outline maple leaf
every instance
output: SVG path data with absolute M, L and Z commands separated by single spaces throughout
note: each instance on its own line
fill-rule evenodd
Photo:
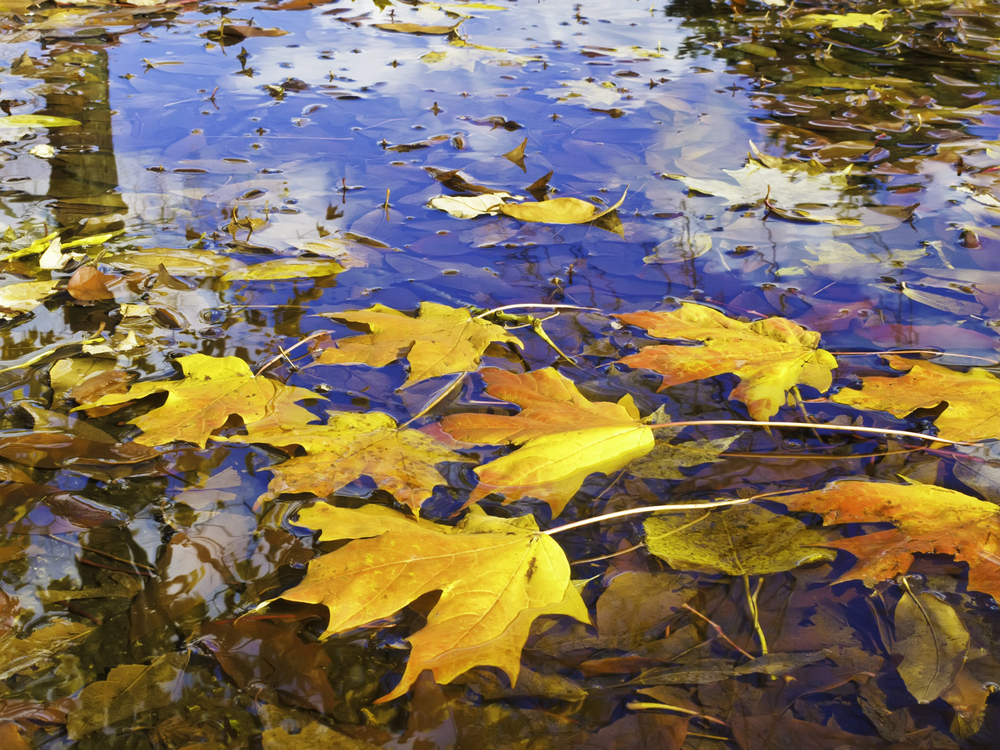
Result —
M 433 466 L 438 463 L 452 461 L 463 462 L 469 459 L 450 450 L 430 436 L 417 430 L 400 428 L 392 417 L 383 413 L 345 413 L 330 411 L 327 425 L 316 425 L 276 418 L 248 425 L 246 436 L 231 437 L 231 441 L 263 443 L 275 446 L 302 446 L 309 455 L 293 458 L 268 468 L 275 475 L 262 499 L 271 499 L 284 492 L 309 492 L 322 497 L 328 496 L 362 476 L 368 476 L 381 488 L 393 494 L 397 501 L 417 510 L 431 495 L 434 487 L 447 482 Z
M 814 512 L 822 515 L 826 524 L 892 522 L 896 528 L 832 542 L 823 542 L 822 546 L 845 550 L 858 558 L 856 565 L 837 581 L 860 580 L 870 587 L 908 571 L 914 560 L 914 553 L 951 555 L 969 565 L 969 587 L 1000 599 L 1000 541 L 995 531 L 1000 515 L 998 506 L 956 491 L 929 485 L 898 485 L 878 482 L 842 481 L 833 483 L 819 490 L 779 498 L 790 510 Z
M 906 359 L 895 355 L 886 355 L 892 369 L 910 371 L 899 377 L 880 376 L 863 378 L 861 391 L 846 388 L 831 397 L 833 401 L 858 408 L 886 411 L 901 419 L 917 409 L 936 407 L 945 401 L 948 405 L 935 421 L 940 436 L 949 440 L 975 441 L 1000 437 L 1000 379 L 985 369 L 973 368 L 963 374 L 934 363 Z
M 659 391 L 667 387 L 732 372 L 742 381 L 728 396 L 744 403 L 753 419 L 765 421 L 775 414 L 786 401 L 788 391 L 801 383 L 825 392 L 832 384 L 831 372 L 838 364 L 830 353 L 818 347 L 821 334 L 807 330 L 787 319 L 774 317 L 750 323 L 733 320 L 708 306 L 682 302 L 681 309 L 670 312 L 640 312 L 613 316 L 628 324 L 644 328 L 654 337 L 704 342 L 704 346 L 683 346 L 661 345 L 646 347 L 639 353 L 622 358 L 619 362 L 633 368 L 647 368 L 664 376 Z
M 513 416 L 468 413 L 446 416 L 440 423 L 442 429 L 457 440 L 478 445 L 508 443 L 522 445 L 519 450 L 476 469 L 479 483 L 470 496 L 469 504 L 493 492 L 505 493 L 507 503 L 528 496 L 547 502 L 557 516 L 591 473 L 612 473 L 651 451 L 655 442 L 652 430 L 643 424 L 630 396 L 626 396 L 618 403 L 592 402 L 582 395 L 573 382 L 552 368 L 519 374 L 488 367 L 482 373 L 488 394 L 520 406 L 522 411 Z
M 322 314 L 335 320 L 365 325 L 372 333 L 336 341 L 335 348 L 323 349 L 317 360 L 319 364 L 365 364 L 375 367 L 385 366 L 405 356 L 410 366 L 410 371 L 402 389 L 423 380 L 444 375 L 477 370 L 481 356 L 492 342 L 502 342 L 521 346 L 521 342 L 502 328 L 479 317 L 472 317 L 467 308 L 453 308 L 435 303 L 422 302 L 416 318 L 380 304 L 367 309 Z
M 492 518 L 476 507 L 454 528 L 411 518 L 381 506 L 366 506 L 357 510 L 339 508 L 323 503 L 301 511 L 297 524 L 321 531 L 320 540 L 357 540 L 310 562 L 305 580 L 280 596 L 289 601 L 324 604 L 331 614 L 323 637 L 347 631 L 391 615 L 428 592 L 442 591 L 440 599 L 428 615 L 426 626 L 409 637 L 412 649 L 402 680 L 392 692 L 376 700 L 377 704 L 403 695 L 426 668 L 439 683 L 447 683 L 470 668 L 484 664 L 504 670 L 513 685 L 518 679 L 521 652 L 533 620 L 544 615 L 566 615 L 589 624 L 588 610 L 570 580 L 570 567 L 560 546 L 550 537 L 539 532 L 532 516 L 509 519 Z
M 204 448 L 211 433 L 225 424 L 231 415 L 240 415 L 247 424 L 277 413 L 283 420 L 305 422 L 315 418 L 306 409 L 295 405 L 295 401 L 319 397 L 307 389 L 290 387 L 264 377 L 254 376 L 248 365 L 237 357 L 211 357 L 201 354 L 192 354 L 177 359 L 185 377 L 181 380 L 144 383 L 131 386 L 126 393 L 106 394 L 95 401 L 79 405 L 74 410 L 86 410 L 116 405 L 124 405 L 157 393 L 168 393 L 166 402 L 161 406 L 129 422 L 144 431 L 134 442 L 150 446 L 162 445 L 176 441 L 188 441 Z

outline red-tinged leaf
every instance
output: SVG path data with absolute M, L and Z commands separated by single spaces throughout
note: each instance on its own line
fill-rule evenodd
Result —
M 77 301 L 88 303 L 113 299 L 114 295 L 107 285 L 120 278 L 112 275 L 105 274 L 90 266 L 81 266 L 67 282 L 66 291 Z
M 927 485 L 900 485 L 878 482 L 842 481 L 831 484 L 820 490 L 782 497 L 777 500 L 792 510 L 822 514 L 825 524 L 852 523 L 893 523 L 897 528 L 822 544 L 849 552 L 857 558 L 855 566 L 838 580 L 861 580 L 869 587 L 909 570 L 917 553 L 951 555 L 969 565 L 969 588 L 1000 598 L 1000 536 L 994 532 L 1000 520 L 1000 507 L 953 490 Z

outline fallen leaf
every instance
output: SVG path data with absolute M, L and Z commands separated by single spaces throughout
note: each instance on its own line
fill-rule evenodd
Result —
M 930 592 L 918 592 L 914 595 L 907 589 L 896 607 L 894 617 L 895 639 L 893 645 L 893 654 L 902 657 L 897 669 L 911 695 L 921 704 L 926 704 L 936 699 L 953 683 L 964 664 L 970 646 L 970 635 L 955 610 L 948 604 Z
M 507 159 L 523 170 L 521 171 L 526 171 L 526 168 L 524 164 L 525 150 L 528 138 L 525 138 L 516 148 L 503 154 L 503 157 Z
M 381 703 L 403 695 L 425 669 L 431 670 L 437 683 L 447 683 L 474 666 L 494 666 L 505 672 L 513 685 L 517 683 L 522 649 L 532 622 L 541 615 L 565 615 L 589 623 L 587 609 L 570 580 L 570 567 L 560 546 L 549 536 L 539 533 L 532 516 L 509 519 L 491 518 L 476 507 L 454 528 L 413 519 L 378 505 L 349 510 L 321 503 L 300 512 L 298 524 L 321 531 L 320 541 L 358 539 L 309 563 L 306 579 L 280 596 L 286 600 L 326 605 L 331 614 L 323 637 L 351 630 L 391 615 L 428 592 L 441 591 L 441 597 L 427 617 L 427 625 L 409 637 L 412 649 L 403 678 L 393 691 L 375 702 Z
M 862 390 L 844 388 L 830 398 L 834 401 L 861 409 L 886 411 L 899 418 L 905 417 L 917 409 L 930 409 L 947 402 L 947 408 L 935 419 L 938 435 L 949 440 L 970 441 L 1000 438 L 1000 414 L 995 404 L 1000 404 L 1000 379 L 986 369 L 974 368 L 962 373 L 934 363 L 906 359 L 897 355 L 885 355 L 892 369 L 910 371 L 900 377 L 875 376 L 862 378 Z
M 0 117 L 0 127 L 39 127 L 50 128 L 76 126 L 82 125 L 79 121 L 68 118 L 51 116 L 22 114 L 23 115 L 9 115 L 5 117 Z
M 497 209 L 505 203 L 504 197 L 510 197 L 505 193 L 492 193 L 483 195 L 469 196 L 438 196 L 428 201 L 428 207 L 444 211 L 455 218 L 464 219 L 471 219 L 483 215 L 496 215 Z
M 992 693 L 991 689 L 980 680 L 969 674 L 968 669 L 962 669 L 956 677 L 954 682 L 941 693 L 940 697 L 948 703 L 956 713 L 951 726 L 952 732 L 962 739 L 967 738 L 978 732 L 984 722 L 987 700 Z
M 290 32 L 277 28 L 267 28 L 242 24 L 234 24 L 226 23 L 221 26 L 221 30 L 215 29 L 202 33 L 201 36 L 211 39 L 216 40 L 227 37 L 235 41 L 246 38 L 261 37 L 274 37 L 286 35 Z
M 510 443 L 520 445 L 520 449 L 476 469 L 479 482 L 467 502 L 472 503 L 494 492 L 504 493 L 507 504 L 523 497 L 534 497 L 548 503 L 557 516 L 591 473 L 611 474 L 652 450 L 655 441 L 651 429 L 643 425 L 629 395 L 618 403 L 592 402 L 582 395 L 573 382 L 552 368 L 517 374 L 488 367 L 481 373 L 490 395 L 518 405 L 522 410 L 515 416 L 470 413 L 448 415 L 440 423 L 443 430 L 457 440 L 477 445 Z
M 411 369 L 402 388 L 406 388 L 420 381 L 444 375 L 477 370 L 481 356 L 494 341 L 521 346 L 521 342 L 502 328 L 479 317 L 473 318 L 467 308 L 452 308 L 436 303 L 422 302 L 416 318 L 380 304 L 375 305 L 367 310 L 352 310 L 336 313 L 323 313 L 323 317 L 366 326 L 371 334 L 337 340 L 333 348 L 323 349 L 317 358 L 318 364 L 364 364 L 375 367 L 385 366 L 405 356 Z
M 0 317 L 10 319 L 15 317 L 19 314 L 28 313 L 43 303 L 46 298 L 54 291 L 59 281 L 41 281 L 19 282 L 5 285 L 0 288 Z
M 82 642 L 95 629 L 78 623 L 62 622 L 55 622 L 36 629 L 25 638 L 13 638 L 9 633 L 0 639 L 0 679 L 5 680 L 19 674 L 30 674 L 42 662 L 48 662 L 60 653 Z
M 659 441 L 650 453 L 633 461 L 628 468 L 629 473 L 636 477 L 676 480 L 681 480 L 687 478 L 678 469 L 722 461 L 721 455 L 740 436 L 737 434 L 729 437 L 710 440 L 699 440 L 674 444 Z
M 390 23 L 372 24 L 376 28 L 392 32 L 405 33 L 419 35 L 447 35 L 455 32 L 465 19 L 461 19 L 459 22 L 452 26 L 428 25 L 423 25 L 411 23 Z
M 686 235 L 675 237 L 660 243 L 654 247 L 651 254 L 644 257 L 643 262 L 647 264 L 662 264 L 689 261 L 695 258 L 700 257 L 712 249 L 712 239 L 709 233 L 700 232 L 690 236 Z
M 107 285 L 118 278 L 112 275 L 105 274 L 97 269 L 90 266 L 81 266 L 74 273 L 67 283 L 66 290 L 74 299 L 83 302 L 94 302 L 114 299 L 114 294 Z
M 619 362 L 634 368 L 647 368 L 664 376 L 658 389 L 733 372 L 742 381 L 728 396 L 745 403 L 753 420 L 767 421 L 786 403 L 787 393 L 798 385 L 806 385 L 825 393 L 832 384 L 831 371 L 838 366 L 830 352 L 818 348 L 821 334 L 806 330 L 788 319 L 773 317 L 747 324 L 732 319 L 709 307 L 683 302 L 679 310 L 668 312 L 640 312 L 613 316 L 628 324 L 644 328 L 654 337 L 704 342 L 704 346 L 648 346 L 639 353 L 622 358 Z
M 126 394 L 107 394 L 95 401 L 79 405 L 73 411 L 125 404 L 159 393 L 168 393 L 165 404 L 129 422 L 144 431 L 134 442 L 149 446 L 163 445 L 177 441 L 192 442 L 203 448 L 212 432 L 225 424 L 232 415 L 240 415 L 246 424 L 263 419 L 278 410 L 287 418 L 302 422 L 309 422 L 312 414 L 293 402 L 318 397 L 307 389 L 290 387 L 261 376 L 254 376 L 248 365 L 237 357 L 210 357 L 199 353 L 176 358 L 185 376 L 182 380 L 141 383 L 130 386 Z
M 832 28 L 858 28 L 864 25 L 882 31 L 886 22 L 891 16 L 891 12 L 887 10 L 881 10 L 871 14 L 850 12 L 837 14 L 827 13 L 811 13 L 799 16 L 788 21 L 788 26 L 795 28 L 815 28 L 821 26 Z
M 92 683 L 83 689 L 79 697 L 80 704 L 68 713 L 68 735 L 71 740 L 77 740 L 97 730 L 132 718 L 143 712 L 165 707 L 174 704 L 180 697 L 184 674 L 189 658 L 188 652 L 169 653 L 158 658 L 150 666 L 134 665 L 117 666 L 110 671 L 106 680 Z
M 828 485 L 820 490 L 777 498 L 791 510 L 821 514 L 826 524 L 853 523 L 892 523 L 896 528 L 840 540 L 823 542 L 823 546 L 847 551 L 857 558 L 854 567 L 840 577 L 838 581 L 861 580 L 869 587 L 909 571 L 916 553 L 951 555 L 969 565 L 969 588 L 1000 598 L 1000 539 L 992 532 L 1000 518 L 1000 507 L 956 491 L 929 485 L 901 485 L 870 481 L 840 481 Z
M 399 426 L 391 416 L 379 412 L 349 413 L 330 411 L 327 425 L 296 423 L 284 419 L 255 423 L 248 427 L 247 435 L 229 438 L 231 442 L 263 443 L 278 447 L 302 446 L 309 454 L 267 467 L 275 476 L 262 500 L 272 499 L 282 493 L 310 492 L 320 497 L 327 497 L 364 475 L 371 478 L 379 488 L 392 493 L 396 500 L 416 510 L 431 496 L 435 486 L 448 484 L 446 480 L 434 467 L 437 463 L 469 461 L 423 432 Z
M 263 750 L 377 750 L 378 746 L 359 740 L 354 739 L 318 722 L 308 723 L 299 733 L 293 735 L 280 726 L 270 729 L 266 729 L 261 736 Z
M 614 211 L 621 206 L 627 194 L 627 188 L 621 198 L 612 206 L 605 208 L 574 198 L 557 198 L 534 203 L 518 204 L 503 204 L 497 208 L 500 213 L 524 222 L 531 222 L 553 224 L 579 224 L 592 222 Z
M 6 750 L 30 750 L 30 747 L 21 735 L 18 729 L 18 725 L 11 722 L 2 722 L 0 725 L 0 745 Z
M 692 511 L 655 515 L 644 522 L 646 544 L 650 552 L 677 570 L 692 570 L 725 573 L 729 575 L 761 575 L 786 571 L 813 562 L 834 560 L 836 553 L 819 547 L 829 539 L 823 534 L 808 528 L 794 518 L 777 515 L 755 505 L 742 505 L 719 511 Z
M 335 260 L 327 259 L 287 258 L 280 258 L 225 272 L 222 280 L 231 281 L 236 280 L 253 281 L 281 280 L 303 278 L 317 278 L 335 275 L 345 270 L 345 266 Z

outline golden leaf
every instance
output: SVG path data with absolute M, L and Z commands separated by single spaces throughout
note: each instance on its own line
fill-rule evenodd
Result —
M 610 207 L 602 208 L 589 202 L 574 198 L 557 198 L 534 203 L 518 204 L 504 204 L 497 207 L 500 213 L 525 222 L 531 222 L 555 224 L 576 224 L 592 222 L 612 212 L 621 206 L 627 194 L 627 188 L 620 199 Z
M 614 316 L 627 324 L 645 328 L 654 337 L 704 342 L 704 346 L 651 346 L 618 361 L 631 367 L 651 369 L 665 377 L 658 389 L 733 372 L 741 381 L 728 397 L 745 403 L 753 419 L 764 421 L 773 416 L 786 401 L 788 391 L 801 383 L 825 393 L 832 384 L 831 372 L 838 365 L 831 353 L 817 348 L 821 336 L 783 318 L 768 318 L 750 324 L 731 319 L 710 307 L 682 302 L 681 309 L 670 312 L 641 312 Z
M 409 637 L 412 649 L 402 680 L 392 692 L 375 702 L 384 702 L 403 695 L 425 669 L 431 670 L 436 681 L 446 684 L 473 666 L 488 665 L 502 669 L 515 684 L 519 673 L 521 652 L 532 622 L 540 616 L 564 614 L 589 623 L 587 609 L 570 580 L 570 567 L 560 546 L 548 536 L 539 533 L 532 516 L 510 519 L 491 518 L 476 507 L 454 528 L 417 520 L 380 506 L 366 506 L 356 511 L 320 504 L 300 512 L 298 524 L 321 531 L 320 540 L 357 540 L 310 562 L 305 580 L 280 596 L 285 600 L 326 605 L 331 615 L 323 637 L 350 630 L 391 615 L 428 592 L 441 591 L 441 598 L 428 615 L 426 626 Z
M 305 423 L 315 418 L 306 410 L 293 402 L 318 397 L 310 390 L 290 387 L 261 376 L 254 376 L 248 365 L 237 357 L 211 357 L 195 353 L 177 359 L 185 376 L 182 380 L 134 384 L 125 394 L 107 394 L 95 401 L 79 405 L 74 410 L 85 410 L 112 405 L 122 405 L 159 393 L 168 393 L 167 401 L 161 406 L 129 422 L 144 431 L 134 442 L 150 446 L 163 445 L 176 441 L 192 442 L 203 448 L 212 432 L 225 424 L 231 415 L 240 415 L 247 424 L 277 413 L 285 420 Z
M 323 349 L 317 360 L 319 364 L 365 364 L 375 367 L 384 366 L 404 357 L 409 361 L 410 373 L 402 389 L 423 380 L 444 375 L 477 370 L 481 356 L 492 342 L 502 342 L 521 346 L 521 342 L 501 327 L 480 318 L 473 318 L 467 308 L 453 308 L 434 303 L 422 302 L 416 318 L 378 303 L 367 310 L 348 311 L 322 314 L 335 320 L 365 325 L 371 333 L 339 340 L 333 348 Z
M 520 374 L 487 367 L 482 373 L 489 394 L 523 407 L 518 415 L 464 414 L 449 415 L 442 420 L 441 428 L 457 440 L 474 444 L 518 443 L 524 447 L 475 470 L 480 482 L 469 499 L 471 503 L 493 492 L 503 492 L 508 503 L 526 496 L 535 497 L 548 503 L 557 516 L 591 473 L 612 473 L 653 449 L 654 443 L 653 431 L 641 423 L 638 412 L 628 395 L 620 403 L 592 402 L 582 395 L 572 381 L 551 368 Z

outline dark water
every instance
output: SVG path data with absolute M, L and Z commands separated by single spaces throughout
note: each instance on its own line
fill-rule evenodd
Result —
M 712 637 L 694 615 L 652 616 L 656 637 L 610 642 L 562 621 L 537 628 L 524 657 L 537 682 L 518 691 L 488 671 L 441 688 L 422 680 L 411 699 L 375 706 L 405 662 L 407 636 L 421 615 L 316 644 L 321 627 L 292 613 L 227 631 L 231 619 L 296 582 L 313 553 L 311 539 L 287 520 L 302 498 L 255 508 L 279 453 L 242 447 L 181 448 L 136 465 L 109 457 L 108 438 L 128 437 L 133 408 L 100 422 L 100 435 L 66 407 L 48 375 L 57 360 L 84 359 L 79 342 L 99 330 L 116 350 L 104 359 L 148 378 L 171 378 L 174 358 L 191 353 L 239 356 L 255 368 L 316 330 L 347 331 L 317 314 L 381 304 L 410 311 L 423 302 L 484 308 L 531 303 L 597 308 L 603 314 L 649 309 L 683 300 L 709 302 L 733 316 L 785 316 L 822 333 L 824 347 L 834 352 L 916 348 L 948 353 L 936 361 L 958 367 L 995 364 L 1000 313 L 1000 198 L 994 170 L 999 158 L 998 4 L 975 2 L 817 6 L 833 13 L 891 11 L 886 28 L 792 29 L 803 5 L 776 26 L 780 8 L 761 4 L 525 1 L 443 6 L 340 1 L 298 10 L 242 2 L 151 7 L 3 4 L 2 92 L 4 111 L 75 118 L 80 129 L 5 128 L 0 156 L 0 206 L 12 252 L 61 227 L 63 242 L 104 232 L 119 233 L 89 253 L 105 272 L 148 274 L 161 262 L 187 286 L 155 290 L 139 277 L 115 287 L 115 299 L 90 306 L 51 300 L 1 330 L 4 457 L 13 471 L 1 492 L 10 552 L 0 572 L 7 617 L 19 638 L 58 620 L 95 626 L 87 639 L 4 676 L 0 712 L 34 747 L 71 747 L 62 723 L 71 696 L 116 668 L 191 650 L 183 667 L 167 665 L 159 682 L 172 701 L 79 739 L 79 748 L 286 747 L 276 730 L 319 732 L 316 721 L 343 732 L 329 747 L 791 747 L 812 736 L 818 747 L 994 747 L 997 715 L 991 699 L 972 730 L 954 724 L 955 708 L 943 700 L 919 705 L 894 670 L 891 615 L 902 589 L 831 583 L 849 567 L 843 560 L 764 577 L 757 598 L 774 653 L 852 649 L 779 677 L 641 681 L 644 670 L 692 663 L 683 645 Z M 846 475 L 934 482 L 996 501 L 996 468 L 932 452 L 871 458 L 876 442 L 830 450 L 826 465 L 802 458 L 803 443 L 763 435 L 742 437 L 732 451 L 788 454 L 769 461 L 738 455 L 670 482 L 590 481 L 565 514 L 570 519 L 647 503 L 814 486 Z M 657 396 L 657 378 L 608 365 L 634 338 L 604 316 L 571 313 L 545 324 L 562 350 L 585 355 L 581 369 L 563 368 L 592 398 L 617 399 L 629 389 L 645 415 L 666 401 L 673 416 L 744 416 L 722 397 L 730 381 L 694 383 Z M 470 181 L 519 194 L 551 170 L 550 195 L 614 204 L 626 190 L 618 233 L 595 225 L 524 224 L 505 217 L 453 218 L 426 205 L 449 190 L 430 171 L 462 169 Z M 743 581 L 710 574 L 668 583 L 663 564 L 641 552 L 575 568 L 592 607 L 618 572 L 658 573 L 653 589 L 622 594 L 628 603 L 697 585 L 699 608 L 755 654 Z M 399 394 L 403 365 L 384 368 L 273 368 L 273 375 L 325 394 L 333 407 L 383 410 L 405 422 L 441 387 L 432 381 Z M 777 195 L 779 208 L 820 201 L 832 223 L 787 220 L 751 191 L 731 199 L 692 191 L 677 175 L 733 185 L 751 150 L 804 165 L 812 158 L 828 170 L 822 191 L 794 186 Z M 942 556 L 921 559 L 926 583 L 961 613 L 973 637 L 973 694 L 1000 683 L 995 602 L 966 588 L 963 567 Z M 224 280 L 228 269 L 301 254 L 314 242 L 350 258 L 337 276 L 271 281 Z M 639 523 L 562 538 L 571 560 L 601 556 L 642 540 Z M 720 721 L 694 720 L 678 739 L 678 713 L 628 710 L 635 699 L 676 705 Z M 424 36 L 379 30 L 373 23 L 453 24 L 465 18 L 455 35 Z M 46 591 L 108 587 L 114 575 L 137 570 L 117 592 L 63 602 Z M 7 259 L 3 283 L 50 278 L 28 257 Z M 251 22 L 286 35 L 218 38 L 219 27 Z M 873 356 L 842 363 L 838 380 L 887 370 Z M 66 455 L 16 439 L 38 433 L 72 436 Z M 552 349 L 532 338 L 523 357 L 533 369 L 554 363 Z M 439 492 L 426 510 L 445 518 L 457 507 L 453 494 Z M 167 312 L 123 319 L 118 304 L 143 302 Z M 700 653 L 715 660 L 734 657 L 718 640 Z M 547 507 L 526 502 L 514 509 L 549 520 Z M 527 139 L 522 167 L 503 156 Z M 361 484 L 342 498 L 349 504 L 371 491 Z M 51 159 L 30 152 L 44 143 L 56 149 Z M 824 404 L 824 420 L 851 411 Z M 771 736 L 767 717 L 783 717 Z

